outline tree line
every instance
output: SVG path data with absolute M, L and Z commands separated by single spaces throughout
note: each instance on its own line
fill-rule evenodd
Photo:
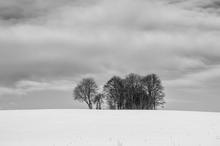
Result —
M 102 109 L 105 102 L 109 109 L 147 109 L 154 110 L 158 107 L 162 107 L 165 103 L 164 99 L 165 95 L 164 92 L 164 88 L 158 75 L 154 74 L 150 74 L 145 76 L 138 75 L 138 74 L 131 73 L 123 78 L 116 76 L 111 77 L 104 85 L 100 91 L 94 79 L 92 78 L 83 78 L 77 85 L 74 89 L 73 95 L 75 100 L 81 101 L 86 103 L 90 109 L 96 108 L 97 109 Z

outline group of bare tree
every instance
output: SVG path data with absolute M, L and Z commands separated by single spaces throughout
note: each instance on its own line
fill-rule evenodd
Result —
M 74 99 L 80 101 L 85 102 L 91 110 L 94 106 L 98 109 L 102 109 L 102 105 L 105 101 L 110 109 L 155 109 L 159 106 L 163 107 L 164 103 L 164 99 L 165 95 L 163 91 L 164 91 L 161 81 L 156 74 L 150 74 L 145 76 L 141 76 L 136 74 L 131 73 L 124 78 L 118 76 L 114 76 L 109 80 L 107 82 L 103 87 L 101 93 L 98 87 L 93 78 L 84 78 L 74 89 Z

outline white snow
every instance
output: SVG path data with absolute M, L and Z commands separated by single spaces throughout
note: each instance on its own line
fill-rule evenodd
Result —
M 6 111 L 0 111 L 0 146 L 220 146 L 220 113 L 196 112 L 170 111 L 139 111 L 135 110 L 131 111 L 102 110 L 98 111 L 94 110 L 13 110 Z

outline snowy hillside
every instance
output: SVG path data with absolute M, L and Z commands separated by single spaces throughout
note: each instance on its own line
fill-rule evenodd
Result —
M 18 110 L 16 111 L 0 111 L 0 146 L 220 146 L 220 113 L 187 112 L 169 111 L 112 111 L 104 110 L 100 111 L 90 110 Z

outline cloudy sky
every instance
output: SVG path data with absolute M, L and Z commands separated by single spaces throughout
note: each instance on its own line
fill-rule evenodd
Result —
M 55 108 L 87 108 L 86 105 L 79 103 L 73 101 L 72 91 L 76 83 L 83 77 L 94 77 L 97 82 L 100 86 L 112 76 L 117 75 L 123 76 L 131 72 L 137 73 L 143 75 L 151 73 L 157 73 L 163 82 L 165 89 L 167 103 L 164 109 L 178 110 L 220 111 L 220 21 L 220 1 L 216 0 L 18 0 L 0 0 L 0 109 Z

